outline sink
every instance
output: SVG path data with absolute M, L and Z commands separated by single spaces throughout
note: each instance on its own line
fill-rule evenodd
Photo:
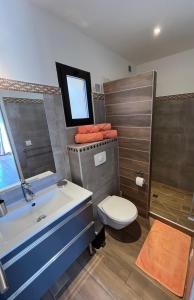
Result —
M 32 202 L 28 203 L 23 202 L 18 208 L 14 205 L 8 209 L 8 214 L 4 218 L 0 219 L 0 231 L 2 237 L 3 235 L 5 242 L 13 238 L 15 234 L 19 234 L 23 231 L 35 225 L 39 219 L 41 215 L 50 216 L 56 212 L 60 208 L 67 204 L 70 200 L 65 198 L 62 192 L 58 190 L 55 187 L 43 192 L 37 194 L 36 198 Z
M 24 200 L 18 201 L 8 207 L 8 214 L 0 219 L 0 258 L 18 246 L 23 242 L 31 237 L 53 222 L 88 198 L 92 195 L 92 193 L 68 181 L 69 182 L 65 186 L 59 187 L 57 185 L 53 185 L 45 189 L 40 192 L 36 193 L 34 200 L 28 203 Z

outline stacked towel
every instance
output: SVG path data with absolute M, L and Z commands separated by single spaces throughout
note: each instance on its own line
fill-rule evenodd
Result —
M 117 130 L 106 130 L 108 131 L 103 131 L 101 132 L 103 136 L 103 139 L 114 138 L 116 138 L 118 134 L 117 135 Z
M 109 130 L 110 132 L 111 128 L 111 124 L 109 123 L 103 123 L 101 124 L 97 124 L 97 125 L 99 129 L 99 131 L 104 131 Z
M 97 133 L 93 133 L 79 134 L 79 133 L 75 135 L 75 142 L 78 143 L 89 143 L 98 141 L 103 140 L 103 136 L 101 132 L 95 132 Z
M 117 130 L 111 130 L 111 124 L 109 123 L 101 123 L 103 124 L 89 125 L 79 126 L 77 130 L 78 133 L 75 136 L 75 142 L 78 143 L 87 143 L 99 141 L 104 139 L 113 138 L 117 137 Z
M 77 130 L 78 134 L 84 134 L 95 133 L 99 132 L 99 129 L 98 125 L 85 125 L 83 126 L 79 126 Z

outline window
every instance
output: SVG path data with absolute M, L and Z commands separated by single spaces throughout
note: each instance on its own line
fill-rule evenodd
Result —
M 76 68 L 71 67 L 58 63 L 56 63 L 57 70 L 59 83 L 62 93 L 63 102 L 65 115 L 66 119 L 66 123 L 67 127 L 74 126 L 82 125 L 93 124 L 93 112 L 92 105 L 91 88 L 91 84 L 90 73 Z
M 3 118 L 1 111 L 0 112 L 0 190 L 5 189 L 10 186 L 11 186 L 19 182 L 20 180 L 17 169 L 13 153 L 10 144 Z

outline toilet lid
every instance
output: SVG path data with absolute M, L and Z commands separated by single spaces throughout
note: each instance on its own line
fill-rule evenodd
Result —
M 132 219 L 137 217 L 137 209 L 135 205 L 131 202 L 128 200 L 121 197 L 115 196 L 112 196 L 108 197 L 102 201 L 101 207 L 108 216 L 116 221 L 121 222 L 127 222 Z

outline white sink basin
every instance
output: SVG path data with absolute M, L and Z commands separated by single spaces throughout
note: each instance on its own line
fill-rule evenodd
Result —
M 56 185 L 51 186 L 36 194 L 35 199 L 32 201 L 27 203 L 25 200 L 18 201 L 8 207 L 8 214 L 0 219 L 0 259 L 18 246 L 26 240 L 34 235 L 66 213 L 78 205 L 92 195 L 92 193 L 68 181 L 68 182 L 65 186 L 59 187 Z

